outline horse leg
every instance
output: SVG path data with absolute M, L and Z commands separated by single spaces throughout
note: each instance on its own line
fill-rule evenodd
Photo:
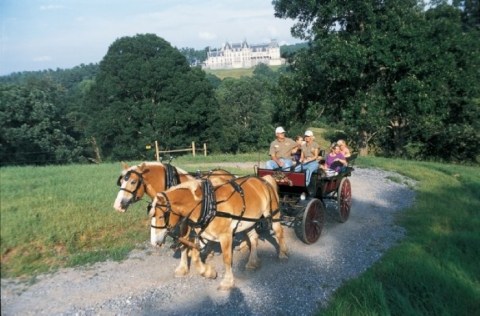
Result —
M 258 241 L 258 235 L 254 228 L 252 229 L 247 233 L 249 241 L 250 251 L 249 259 L 246 265 L 246 269 L 250 270 L 254 270 L 258 268 L 260 264 L 258 257 L 257 251 Z
M 275 221 L 272 224 L 272 228 L 275 234 L 276 239 L 279 246 L 279 258 L 282 259 L 287 259 L 288 257 L 287 252 L 287 248 L 284 235 L 283 228 L 280 223 L 281 222 Z
M 180 263 L 176 269 L 175 270 L 175 276 L 177 277 L 181 277 L 187 275 L 188 273 L 189 268 L 188 267 L 188 247 L 182 246 Z
M 225 274 L 223 280 L 222 280 L 218 289 L 221 290 L 230 290 L 234 285 L 234 278 L 232 270 L 232 250 L 233 236 L 230 234 L 223 234 L 219 239 L 222 251 L 223 258 L 225 269 Z
M 215 268 L 208 264 L 204 263 L 201 259 L 201 255 L 200 251 L 196 248 L 192 248 L 191 251 L 191 261 L 194 265 L 201 276 L 208 278 L 214 279 L 217 277 L 217 273 L 215 269 Z

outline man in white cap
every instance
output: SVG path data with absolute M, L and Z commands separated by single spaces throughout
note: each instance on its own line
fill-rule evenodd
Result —
M 302 171 L 306 171 L 306 185 L 309 185 L 312 173 L 318 170 L 319 164 L 317 160 L 319 156 L 319 146 L 314 140 L 314 136 L 312 131 L 308 130 L 304 133 L 305 142 L 301 148 L 301 155 L 300 162 L 301 164 L 296 166 L 295 171 L 298 172 Z
M 276 128 L 275 132 L 276 136 L 276 140 L 273 141 L 270 146 L 269 154 L 272 159 L 266 162 L 266 168 L 272 170 L 281 168 L 283 170 L 289 170 L 293 166 L 292 155 L 292 150 L 298 146 L 296 142 L 289 138 L 285 137 L 285 130 L 281 126 Z

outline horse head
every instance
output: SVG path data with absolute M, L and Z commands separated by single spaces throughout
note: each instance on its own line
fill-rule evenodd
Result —
M 167 235 L 178 228 L 177 237 L 185 236 L 186 232 L 186 227 L 177 227 L 182 218 L 188 218 L 191 213 L 195 210 L 202 200 L 201 183 L 197 180 L 190 180 L 171 188 L 166 191 L 158 193 L 153 200 L 149 208 L 149 216 L 151 219 L 151 237 L 150 241 L 153 246 L 159 246 L 163 244 Z
M 122 164 L 123 169 L 121 174 L 118 179 L 117 184 L 120 188 L 113 206 L 116 210 L 120 212 L 124 212 L 128 209 L 129 205 L 141 199 L 148 189 L 149 185 L 145 180 L 145 176 L 150 170 L 145 162 L 137 166 L 129 167 L 127 164 L 123 163 Z

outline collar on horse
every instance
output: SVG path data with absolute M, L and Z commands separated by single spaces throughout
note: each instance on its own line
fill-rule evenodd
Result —
M 168 164 L 163 165 L 165 166 L 165 188 L 167 189 L 171 187 L 179 184 L 180 182 L 179 176 L 177 168 L 173 166 L 168 163 Z
M 215 190 L 210 180 L 206 179 L 202 181 L 202 197 L 203 195 L 201 206 L 199 219 L 195 222 L 189 220 L 190 225 L 195 228 L 202 228 L 202 231 L 206 227 L 217 214 L 217 205 L 215 195 Z

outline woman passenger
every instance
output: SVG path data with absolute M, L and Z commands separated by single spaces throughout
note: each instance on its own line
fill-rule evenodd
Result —
M 337 141 L 338 146 L 339 144 L 340 150 L 340 151 L 344 156 L 346 158 L 350 157 L 351 155 L 349 148 L 347 146 L 345 141 L 341 139 Z
M 340 146 L 338 144 L 334 143 L 330 148 L 330 152 L 327 156 L 326 163 L 328 169 L 331 169 L 337 171 L 335 172 L 339 172 L 343 166 L 345 166 L 348 164 L 346 160 L 344 155 L 342 154 L 340 150 Z

